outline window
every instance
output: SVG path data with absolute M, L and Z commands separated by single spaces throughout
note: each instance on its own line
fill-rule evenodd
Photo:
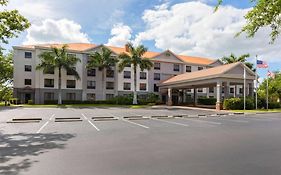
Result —
M 44 94 L 44 98 L 45 102 L 47 100 L 54 100 L 54 93 L 52 92 L 45 92 Z
M 180 70 L 180 65 L 178 64 L 174 64 L 174 66 L 173 70 L 179 72 Z
M 44 87 L 54 87 L 54 79 L 44 79 Z
M 146 79 L 146 72 L 140 72 L 140 79 Z
M 54 74 L 54 69 L 52 67 L 51 69 L 47 69 L 43 70 L 43 74 Z
M 197 92 L 202 93 L 203 91 L 203 89 L 202 88 L 198 88 L 197 91 Z
M 159 92 L 159 88 L 155 83 L 154 86 L 154 92 Z
M 87 76 L 96 76 L 96 69 L 88 69 L 87 72 Z
M 131 71 L 124 71 L 124 75 L 123 75 L 125 79 L 130 79 L 131 77 Z
M 87 100 L 91 101 L 95 101 L 96 97 L 94 93 L 87 93 Z
M 76 68 L 74 66 L 72 71 L 72 68 L 71 70 L 67 70 L 67 75 L 74 75 L 74 73 L 76 70 Z M 75 71 L 74 72 L 74 70 L 75 70 Z
M 189 66 L 186 66 L 186 72 L 191 72 L 191 68 L 193 67 Z
M 123 90 L 131 90 L 131 83 L 124 83 L 123 88 Z
M 110 99 L 114 98 L 114 94 L 106 94 L 106 100 L 110 100 Z
M 243 94 L 243 88 L 239 88 L 239 93 L 242 94 Z
M 95 81 L 87 81 L 87 89 L 95 89 L 96 83 Z
M 160 73 L 154 73 L 154 80 L 160 80 Z
M 139 84 L 140 86 L 140 90 L 141 90 L 145 91 L 146 89 L 146 83 L 141 83 Z
M 106 82 L 106 89 L 110 90 L 114 89 L 114 82 Z
M 91 59 L 91 55 L 88 54 L 86 60 L 87 58 L 87 63 L 89 63 Z
M 214 93 L 214 87 L 209 87 L 209 93 Z
M 203 67 L 198 67 L 198 70 L 203 70 Z
M 24 84 L 27 85 L 31 85 L 31 79 L 25 79 Z
M 234 88 L 230 88 L 230 93 L 234 93 Z
M 66 93 L 66 100 L 76 100 L 76 94 L 74 93 Z
M 108 69 L 106 71 L 106 77 L 109 78 L 114 78 L 114 70 Z
M 32 70 L 32 66 L 30 65 L 25 65 L 25 72 L 31 72 Z
M 69 88 L 75 88 L 76 84 L 76 81 L 74 80 L 67 80 L 67 84 L 66 87 Z
M 187 93 L 188 91 L 189 93 L 193 91 L 191 89 L 187 89 Z
M 32 58 L 32 52 L 25 52 L 25 58 Z
M 156 62 L 154 64 L 154 70 L 160 70 L 161 68 L 161 67 L 160 63 Z

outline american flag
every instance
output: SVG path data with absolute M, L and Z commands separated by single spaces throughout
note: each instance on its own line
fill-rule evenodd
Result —
M 268 75 L 267 73 L 268 77 L 270 77 L 274 79 L 275 77 L 275 73 L 272 72 L 268 70 Z
M 264 61 L 260 60 L 257 60 L 257 68 L 268 68 L 268 64 Z

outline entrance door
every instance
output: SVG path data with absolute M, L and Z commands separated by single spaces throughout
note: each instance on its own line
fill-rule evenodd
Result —
M 31 94 L 29 93 L 25 93 L 25 103 L 28 103 L 28 100 L 31 100 Z

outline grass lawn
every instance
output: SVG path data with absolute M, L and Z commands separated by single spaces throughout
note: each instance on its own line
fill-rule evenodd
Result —
M 241 112 L 252 113 L 267 112 L 281 112 L 281 109 L 268 109 L 270 110 L 263 109 L 259 109 L 257 110 L 230 110 L 233 112 Z
M 73 104 L 57 105 L 48 105 L 36 104 L 34 105 L 23 104 L 19 105 L 11 105 L 11 107 L 19 107 L 36 108 L 65 108 L 86 107 L 116 107 L 133 108 L 133 109 L 146 108 L 150 106 L 151 105 L 124 105 L 108 104 Z

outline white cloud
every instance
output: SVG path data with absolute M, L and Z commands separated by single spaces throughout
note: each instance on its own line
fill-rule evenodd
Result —
M 114 25 L 111 31 L 111 33 L 112 37 L 109 39 L 107 44 L 105 45 L 119 46 L 123 46 L 131 39 L 132 35 L 131 36 L 132 31 L 130 27 L 121 23 Z
M 51 19 L 47 19 L 42 22 L 42 24 L 38 25 L 33 24 L 27 31 L 26 42 L 25 40 L 24 44 L 28 44 L 49 43 L 59 43 L 74 42 L 78 42 L 89 43 L 88 35 L 82 32 L 81 31 L 81 26 L 73 21 L 67 19 L 55 20 Z
M 135 42 L 140 44 L 142 41 L 151 40 L 155 42 L 155 46 L 160 49 L 170 49 L 177 53 L 199 56 L 203 56 L 217 58 L 228 55 L 232 52 L 238 55 L 248 53 L 250 53 L 253 57 L 257 54 L 264 59 L 272 61 L 279 61 L 281 53 L 280 47 L 280 39 L 273 45 L 269 45 L 269 29 L 264 29 L 258 32 L 254 38 L 247 39 L 243 33 L 239 38 L 234 38 L 235 34 L 240 31 L 241 27 L 245 24 L 244 16 L 249 9 L 238 9 L 231 6 L 221 6 L 218 11 L 214 13 L 214 7 L 200 2 L 186 2 L 169 6 L 167 2 L 150 10 L 146 10 L 143 15 L 142 18 L 146 25 L 146 30 L 136 35 Z

